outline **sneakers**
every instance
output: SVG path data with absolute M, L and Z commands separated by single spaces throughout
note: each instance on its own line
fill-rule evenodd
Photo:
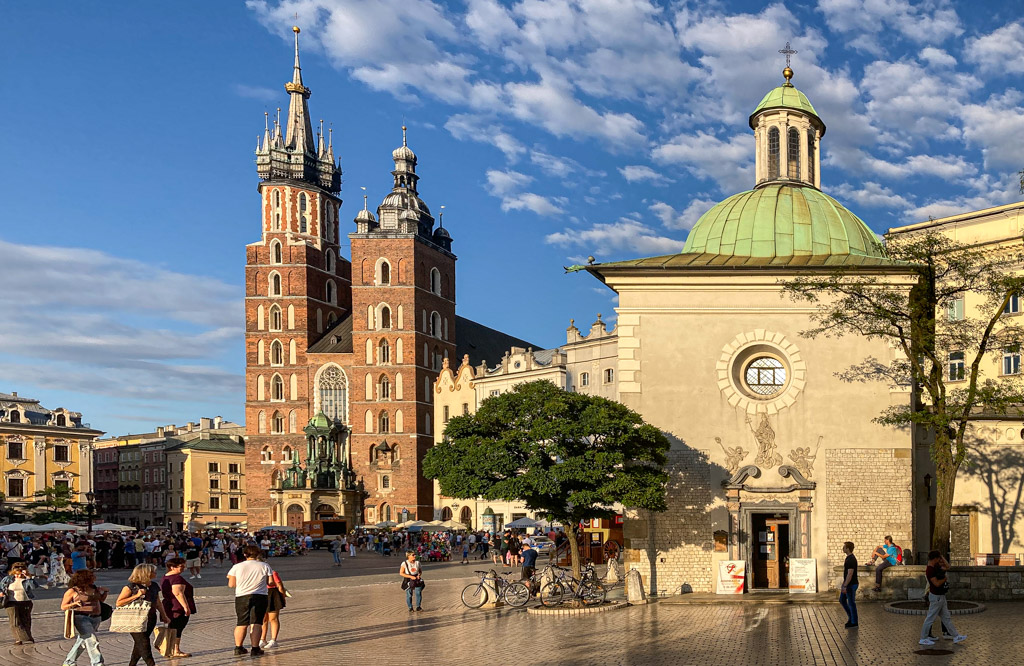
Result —
M 262 649 L 262 648 L 266 647 L 266 641 L 262 639 L 259 642 L 258 646 Z
M 952 640 L 956 637 L 954 635 L 948 634 L 944 632 L 942 635 L 942 639 L 945 640 Z
M 270 649 L 278 647 L 278 643 L 277 641 L 272 639 L 272 640 L 264 642 L 266 643 L 260 646 L 263 648 L 266 649 Z
M 257 647 L 253 647 L 251 650 L 250 655 L 254 658 L 263 656 L 264 652 L 261 648 Z
M 957 644 L 962 642 L 966 640 L 967 639 L 967 635 L 963 634 L 964 635 L 959 635 L 953 638 L 953 643 Z
M 195 578 L 201 579 L 202 578 L 201 574 L 196 574 Z
M 248 654 L 248 652 L 244 647 L 240 646 L 236 646 L 234 649 L 234 655 L 239 656 Z
M 934 638 L 927 638 L 919 640 L 919 645 L 923 645 L 930 646 L 935 644 L 936 642 Z
M 420 607 L 416 607 L 415 610 L 416 611 L 418 612 L 424 610 Z M 967 636 L 963 636 L 962 639 L 965 639 L 966 637 Z

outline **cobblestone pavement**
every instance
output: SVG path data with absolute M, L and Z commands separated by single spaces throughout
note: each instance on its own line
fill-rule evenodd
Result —
M 876 604 L 861 604 L 861 627 L 851 632 L 842 627 L 846 617 L 837 605 L 673 605 L 657 603 L 575 618 L 539 616 L 511 609 L 473 611 L 462 607 L 458 596 L 474 566 L 425 565 L 424 612 L 409 614 L 396 576 L 398 558 L 369 560 L 342 573 L 316 567 L 302 580 L 299 567 L 327 563 L 315 553 L 303 562 L 274 560 L 279 569 L 294 568 L 293 597 L 282 614 L 281 645 L 259 660 L 231 655 L 232 599 L 220 572 L 200 590 L 199 611 L 186 630 L 182 647 L 195 655 L 171 666 L 206 666 L 258 663 L 263 666 L 364 663 L 402 665 L 468 658 L 475 662 L 485 653 L 537 664 L 729 665 L 814 664 L 955 664 L 988 665 L 1015 664 L 1024 647 L 1024 635 L 1015 630 L 1024 614 L 1024 603 L 993 604 L 982 614 L 954 618 L 959 630 L 969 634 L 968 642 L 955 646 L 941 639 L 934 647 L 952 652 L 944 656 L 918 656 L 917 636 L 922 617 L 887 614 Z M 34 633 L 40 642 L 31 646 L 12 646 L 5 620 L 0 623 L 0 664 L 15 666 L 58 666 L 72 642 L 58 638 L 62 618 L 53 600 L 38 602 Z M 130 649 L 130 636 L 101 631 L 101 644 L 107 665 L 126 664 Z

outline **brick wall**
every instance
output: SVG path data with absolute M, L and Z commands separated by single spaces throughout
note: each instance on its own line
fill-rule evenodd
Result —
M 912 467 L 909 449 L 869 449 L 843 448 L 826 450 L 826 498 L 828 563 L 830 568 L 843 564 L 842 542 L 854 541 L 856 555 L 861 563 L 868 559 L 873 548 L 881 544 L 884 536 L 891 535 L 897 544 L 905 548 L 911 547 Z
M 710 465 L 706 452 L 687 448 L 673 449 L 668 454 L 667 470 L 670 476 L 667 492 L 667 512 L 650 515 L 646 526 L 654 530 L 642 530 L 649 534 L 653 531 L 653 540 L 643 536 L 630 538 L 631 557 L 635 557 L 647 584 L 661 595 L 678 594 L 686 584 L 695 592 L 713 592 L 712 552 L 713 548 L 713 530 L 708 512 L 714 500 L 710 478 Z

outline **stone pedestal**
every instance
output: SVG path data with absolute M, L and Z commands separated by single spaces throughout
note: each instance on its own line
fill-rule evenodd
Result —
M 484 587 L 488 596 L 488 601 L 484 604 L 483 608 L 499 608 L 504 606 L 504 602 L 499 600 L 499 595 L 497 589 L 493 580 L 488 579 L 484 583 Z
M 626 575 L 626 588 L 627 602 L 632 605 L 647 604 L 647 598 L 643 578 L 639 571 L 635 569 L 631 569 Z

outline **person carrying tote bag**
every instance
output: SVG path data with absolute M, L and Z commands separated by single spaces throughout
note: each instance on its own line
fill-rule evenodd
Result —
M 164 607 L 159 601 L 160 587 L 155 583 L 156 567 L 151 564 L 140 564 L 135 567 L 126 586 L 122 590 L 116 601 L 116 608 L 111 619 L 110 631 L 131 633 L 134 645 L 128 666 L 136 666 L 141 658 L 148 666 L 156 666 L 152 651 L 151 635 L 156 624 L 157 612 L 165 625 L 169 623 Z
M 103 663 L 103 658 L 95 635 L 101 621 L 102 605 L 108 594 L 107 588 L 95 586 L 95 573 L 87 569 L 76 572 L 71 576 L 69 588 L 62 597 L 61 610 L 73 611 L 72 622 L 77 637 L 75 642 L 64 661 L 64 666 L 74 666 L 83 651 L 87 652 L 91 663 L 95 666 Z

